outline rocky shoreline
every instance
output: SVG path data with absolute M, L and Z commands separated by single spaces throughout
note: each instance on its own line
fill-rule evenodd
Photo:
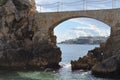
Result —
M 0 3 L 0 70 L 6 69 L 9 70 L 20 70 L 41 69 L 41 70 L 49 67 L 52 68 L 60 68 L 59 63 L 61 60 L 61 52 L 59 48 L 55 45 L 54 45 L 48 40 L 41 39 L 40 32 L 38 35 L 38 30 L 37 32 L 36 27 L 38 27 L 41 25 L 36 25 L 35 20 L 35 15 L 38 14 L 36 10 L 35 0 L 1 0 Z
M 42 22 L 37 22 L 37 20 L 36 16 L 38 13 L 35 6 L 35 1 L 33 0 L 0 0 L 0 70 L 6 69 L 7 70 L 15 70 L 19 69 L 24 70 L 39 69 L 54 68 L 60 68 L 59 63 L 61 60 L 61 53 L 60 49 L 56 46 L 56 38 L 53 34 L 53 30 L 52 29 L 48 30 L 44 29 L 46 27 L 37 24 Z M 79 69 L 92 70 L 92 74 L 96 76 L 103 77 L 114 77 L 118 76 L 119 79 L 120 71 L 120 43 L 119 45 L 120 39 L 120 28 L 119 30 L 120 25 L 119 20 L 115 20 L 119 22 L 114 22 L 115 23 L 111 28 L 111 34 L 109 38 L 106 42 L 105 44 L 101 44 L 100 48 L 96 48 L 93 50 L 89 51 L 87 55 L 82 58 L 81 59 L 80 57 L 78 61 L 71 61 L 73 71 L 74 70 Z M 47 24 L 46 20 L 44 24 Z M 109 21 L 113 22 L 113 20 Z
M 111 78 L 120 78 L 119 74 L 120 76 L 120 55 L 116 55 L 111 57 L 107 59 L 106 59 L 103 61 L 94 65 L 92 68 L 92 74 L 98 77 L 102 77 L 106 78 L 104 77 Z
M 119 79 L 120 79 L 120 75 L 119 77 L 120 73 L 120 53 L 119 55 L 115 55 L 109 58 L 105 59 L 104 58 L 103 49 L 99 48 L 96 48 L 87 52 L 89 53 L 85 56 L 81 58 L 81 56 L 78 60 L 72 61 L 71 62 L 71 66 L 73 71 L 76 70 L 77 70 L 81 69 L 86 71 L 87 69 L 87 71 L 91 70 L 93 76 L 94 75 L 96 77 L 108 78 Z
M 87 70 L 91 70 L 94 65 L 98 62 L 100 62 L 103 58 L 102 50 L 100 48 L 96 48 L 93 50 L 88 51 L 88 54 L 85 56 L 81 58 L 81 56 L 77 61 L 75 60 L 76 61 L 71 61 L 72 69 L 72 70 L 81 69 Z

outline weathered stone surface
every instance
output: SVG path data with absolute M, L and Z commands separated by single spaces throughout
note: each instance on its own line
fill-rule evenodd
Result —
M 95 65 L 94 66 L 92 69 L 92 74 L 96 75 L 94 76 L 103 77 L 116 78 L 120 78 L 119 74 L 120 76 L 120 53 L 119 55 L 115 55 L 107 59 L 106 59 L 102 62 L 98 63 Z
M 37 14 L 34 0 L 1 0 L 0 3 L 0 69 L 18 69 L 16 68 L 26 69 L 35 68 L 40 69 L 42 66 L 43 68 L 50 67 L 55 67 L 53 68 L 59 67 L 59 63 L 61 60 L 61 52 L 59 48 L 52 44 L 47 42 L 46 38 L 43 40 L 40 35 L 42 34 L 44 35 L 45 33 L 44 31 L 44 34 L 41 27 L 41 31 L 36 31 L 35 29 L 36 25 L 34 19 L 35 21 L 35 15 Z M 37 26 L 39 26 L 38 24 Z
M 76 61 L 71 61 L 71 64 L 72 70 L 82 69 L 87 70 L 91 70 L 92 67 L 98 62 L 102 61 L 103 57 L 102 50 L 99 48 L 95 48 L 94 50 L 88 51 L 88 54 L 82 58 L 80 58 Z
M 56 26 L 57 25 L 63 21 L 67 20 L 68 19 L 82 17 L 87 17 L 96 19 L 101 21 L 107 24 L 111 27 L 111 34 L 109 38 L 105 44 L 101 45 L 102 52 L 99 54 L 103 53 L 102 60 L 101 58 L 98 54 L 100 53 L 95 51 L 97 50 L 90 51 L 93 53 L 98 53 L 96 54 L 98 55 L 89 53 L 86 57 L 85 56 L 82 61 L 81 57 L 79 61 L 80 62 L 80 66 L 84 67 L 87 69 L 91 68 L 96 62 L 96 60 L 102 62 L 99 64 L 97 64 L 93 69 L 93 72 L 97 73 L 98 72 L 102 72 L 101 68 L 105 69 L 103 67 L 96 66 L 98 65 L 102 65 L 102 63 L 103 63 L 109 66 L 106 66 L 111 68 L 111 65 L 110 65 L 105 62 L 113 60 L 112 64 L 115 66 L 119 64 L 119 60 L 115 60 L 114 61 L 112 56 L 120 54 L 120 34 L 119 36 L 120 30 L 120 9 L 106 10 L 99 10 L 77 11 L 65 12 L 45 13 L 37 13 L 35 9 L 35 1 L 33 0 L 1 0 L 0 3 L 0 68 L 7 67 L 13 67 L 25 68 L 25 67 L 29 68 L 33 68 L 48 67 L 58 67 L 58 64 L 61 60 L 61 54 L 60 50 L 56 45 L 56 36 L 55 36 L 53 31 Z M 116 73 L 116 68 L 113 67 L 112 71 L 114 70 Z M 101 71 L 96 70 L 98 67 Z M 120 73 L 119 69 L 118 71 L 118 75 Z M 109 59 L 106 61 L 107 57 Z M 93 57 L 95 57 L 95 61 L 94 59 Z M 119 57 L 115 57 L 117 58 L 119 59 Z
M 0 6 L 0 12 L 1 10 L 0 14 L 1 18 L 0 16 L 0 56 L 1 54 L 0 59 L 0 67 L 22 67 L 27 66 L 25 65 L 29 62 L 28 61 L 32 59 L 32 55 L 34 55 L 30 52 L 31 50 L 31 48 L 28 48 L 33 46 L 32 45 L 32 41 L 30 37 L 29 38 L 30 34 L 26 34 L 32 31 L 31 27 L 35 26 L 32 24 L 27 24 L 29 23 L 33 23 L 33 21 L 29 21 L 29 18 L 32 17 L 33 17 L 32 20 L 35 17 L 31 16 L 33 15 L 37 12 L 34 10 L 35 11 L 30 11 L 34 8 L 35 10 L 35 7 L 31 7 L 36 5 L 35 4 L 31 4 L 31 2 L 29 1 L 26 2 L 23 0 L 1 0 L 1 4 L 2 2 L 3 1 L 4 3 L 4 4 Z M 22 6 L 25 5 L 27 6 L 27 8 L 19 10 L 18 7 Z M 15 3 L 17 1 L 18 1 L 20 5 L 20 6 Z M 28 41 L 29 41 L 29 46 L 30 47 L 26 47 L 28 43 Z M 29 40 L 27 41 L 25 40 Z
M 37 64 L 38 66 L 47 67 L 56 68 L 54 67 L 59 67 L 59 63 L 61 60 L 61 53 L 60 49 L 56 47 L 55 49 L 52 45 L 51 45 L 47 43 L 42 43 L 38 45 L 33 49 L 33 53 L 34 55 L 32 61 L 30 61 L 30 64 L 33 65 L 33 66 Z

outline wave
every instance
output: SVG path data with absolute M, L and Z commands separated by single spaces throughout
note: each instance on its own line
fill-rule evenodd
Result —
M 65 63 L 61 62 L 60 64 L 62 67 L 63 68 L 71 68 L 71 64 L 69 63 Z

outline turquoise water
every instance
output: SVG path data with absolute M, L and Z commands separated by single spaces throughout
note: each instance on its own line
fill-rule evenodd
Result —
M 97 78 L 93 76 L 92 76 L 90 71 L 86 72 L 85 72 L 82 70 L 71 71 L 71 67 L 70 62 L 71 60 L 75 60 L 79 58 L 81 55 L 81 57 L 87 54 L 87 51 L 93 49 L 95 47 L 100 46 L 98 45 L 70 45 L 61 44 L 57 45 L 59 46 L 63 54 L 62 55 L 62 62 L 61 60 L 60 65 L 63 67 L 57 71 L 46 71 L 50 69 L 48 69 L 44 71 L 36 71 L 20 72 L 8 72 L 6 73 L 0 72 L 0 80 L 111 80 L 113 79 L 109 79 Z

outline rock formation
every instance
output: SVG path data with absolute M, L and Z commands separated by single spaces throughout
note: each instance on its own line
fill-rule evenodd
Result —
M 105 45 L 104 45 L 100 47 L 103 51 L 104 56 L 103 54 L 103 60 L 93 66 L 92 70 L 92 74 L 94 74 L 96 76 L 103 77 L 118 78 L 120 79 L 119 74 L 120 76 L 120 43 L 119 45 L 120 39 L 120 24 L 118 23 L 117 23 L 114 28 L 115 29 L 112 29 L 110 37 L 106 42 Z M 117 22 L 119 21 L 118 19 Z
M 92 70 L 92 74 L 96 76 L 96 77 L 111 78 L 115 78 L 120 79 L 120 60 L 119 47 L 119 43 L 114 42 L 118 40 L 113 39 L 113 37 L 112 35 L 107 41 L 106 43 L 101 43 L 100 47 L 98 48 L 96 48 L 88 52 L 88 54 L 82 58 L 78 58 L 80 59 L 76 61 L 71 61 L 72 68 L 73 70 L 80 69 L 88 70 Z M 115 48 L 111 48 L 114 46 L 111 46 L 111 44 L 115 45 L 115 44 L 117 45 L 113 47 Z M 117 39 L 120 37 L 115 38 Z M 108 53 L 109 51 L 109 55 Z M 112 41 L 113 40 L 113 43 Z
M 60 49 L 56 46 L 56 36 L 53 35 L 53 28 L 55 27 L 51 27 L 51 25 L 53 26 L 51 23 L 55 22 L 57 19 L 60 23 L 59 18 L 63 19 L 59 16 L 53 15 L 51 17 L 57 17 L 52 19 L 51 19 L 49 15 L 47 16 L 43 14 L 42 13 L 42 18 L 44 15 L 44 19 L 41 19 L 41 13 L 40 16 L 36 16 L 39 14 L 36 12 L 35 1 L 33 0 L 0 0 L 0 69 L 39 69 L 49 67 L 54 68 L 59 67 L 59 63 L 61 60 L 61 53 Z M 118 9 L 118 13 L 113 13 L 116 11 L 112 11 L 110 15 L 109 13 L 109 18 L 105 17 L 105 21 L 109 20 L 109 21 L 114 23 L 111 28 L 111 33 L 110 37 L 105 44 L 102 44 L 100 48 L 97 48 L 88 52 L 87 56 L 81 58 L 77 61 L 73 61 L 71 62 L 73 69 L 83 68 L 86 69 L 91 69 L 92 67 L 92 73 L 97 76 L 102 76 L 102 75 L 107 77 L 112 75 L 112 77 L 116 75 L 120 75 L 120 43 L 119 45 L 120 39 L 120 22 L 118 14 L 119 14 L 119 10 Z M 111 14 L 115 14 L 113 18 L 112 16 L 111 18 Z M 115 17 L 116 21 L 112 19 Z M 59 23 L 55 23 L 54 26 L 58 24 Z M 100 17 L 104 17 L 104 13 L 103 15 Z M 42 24 L 42 26 L 40 25 L 38 24 Z M 46 19 L 50 18 L 49 20 Z
M 42 40 L 43 42 L 36 41 L 39 39 L 35 36 L 41 35 L 36 33 L 35 30 L 36 27 L 35 22 L 35 16 L 37 12 L 36 13 L 35 1 L 33 0 L 0 0 L 0 68 L 7 68 L 11 69 L 20 68 L 36 68 L 40 69 L 42 67 L 58 67 L 58 63 L 60 62 L 61 58 L 61 54 L 60 49 L 47 42 L 43 40 Z
M 116 78 L 120 78 L 119 74 L 120 76 L 120 53 L 119 55 L 115 55 L 107 59 L 103 60 L 103 61 L 98 63 L 93 66 L 92 70 L 92 74 L 98 77 L 103 77 Z
M 72 69 L 72 70 L 81 69 L 87 70 L 91 70 L 92 67 L 98 62 L 102 61 L 103 57 L 102 50 L 100 48 L 96 48 L 93 50 L 88 51 L 88 54 L 82 58 L 81 57 L 76 61 L 71 61 Z

